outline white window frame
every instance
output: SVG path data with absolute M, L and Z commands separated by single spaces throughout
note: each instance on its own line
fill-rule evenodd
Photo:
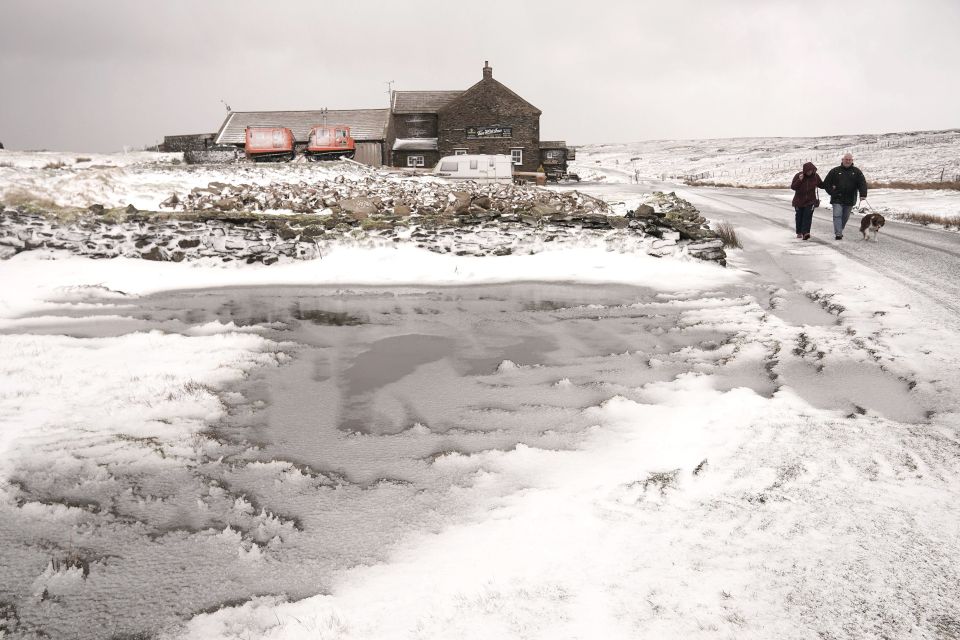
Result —
M 422 155 L 407 155 L 407 167 L 425 167 L 425 157 Z
M 454 151 L 454 155 L 467 155 L 469 151 L 465 148 L 455 148 Z
M 523 148 L 511 148 L 511 159 L 513 165 L 518 166 L 523 164 Z

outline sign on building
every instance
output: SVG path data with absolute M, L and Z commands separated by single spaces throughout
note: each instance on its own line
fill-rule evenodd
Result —
M 512 138 L 512 127 L 499 125 L 492 126 L 466 127 L 466 138 L 470 139 L 483 138 Z

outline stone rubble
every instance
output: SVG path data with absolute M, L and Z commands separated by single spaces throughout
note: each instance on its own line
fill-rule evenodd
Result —
M 185 194 L 173 194 L 160 204 L 161 212 L 139 211 L 131 205 L 123 209 L 108 209 L 96 204 L 70 217 L 23 207 L 4 210 L 0 219 L 0 260 L 27 250 L 42 248 L 61 249 L 95 258 L 126 257 L 175 262 L 205 258 L 267 264 L 320 257 L 338 245 L 373 247 L 406 242 L 436 252 L 472 256 L 497 256 L 540 251 L 552 244 L 604 244 L 609 250 L 647 253 L 658 257 L 680 253 L 726 265 L 723 244 L 696 209 L 674 194 L 657 193 L 626 216 L 612 215 L 605 202 L 577 191 L 559 192 L 511 184 L 443 183 L 429 180 L 392 178 L 376 172 L 359 172 L 320 183 L 228 184 L 216 181 Z

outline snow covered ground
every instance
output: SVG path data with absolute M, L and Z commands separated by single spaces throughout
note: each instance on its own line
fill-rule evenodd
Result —
M 278 183 L 318 184 L 338 175 L 353 175 L 358 172 L 309 163 L 217 165 L 182 165 L 182 153 L 76 154 L 45 152 L 21 152 L 0 150 L 0 202 L 14 203 L 20 200 L 50 202 L 57 206 L 85 208 L 97 203 L 108 208 L 125 207 L 132 204 L 139 209 L 155 211 L 173 192 L 183 196 L 195 188 L 205 187 L 211 182 L 263 185 Z
M 960 296 L 952 287 L 931 291 L 940 273 L 956 276 L 948 260 L 912 287 L 895 243 L 796 243 L 777 192 L 683 188 L 672 184 L 710 219 L 734 221 L 746 248 L 729 253 L 730 266 L 581 247 L 521 256 L 470 258 L 399 248 L 343 248 L 319 260 L 269 266 L 89 259 L 30 250 L 0 264 L 0 638 L 150 633 L 166 638 L 809 638 L 948 638 L 960 635 L 960 413 L 960 342 L 954 320 Z M 136 190 L 111 173 L 104 191 L 119 204 L 168 196 L 150 177 Z M 613 202 L 641 201 L 645 186 L 582 185 Z M 39 176 L 31 188 L 78 204 L 90 196 L 87 186 L 57 189 Z M 368 416 L 370 429 L 341 429 L 338 415 Z M 955 250 L 921 238 L 931 255 Z M 165 174 L 148 165 L 125 176 Z
M 585 180 L 616 176 L 624 180 L 638 174 L 641 180 L 690 178 L 707 184 L 714 182 L 750 186 L 773 186 L 787 184 L 804 162 L 813 161 L 824 175 L 828 169 L 838 164 L 842 155 L 847 152 L 854 153 L 856 163 L 873 182 L 936 182 L 941 179 L 955 181 L 960 173 L 960 129 L 948 131 L 835 136 L 812 138 L 741 138 L 694 140 L 670 140 L 584 145 L 577 148 L 576 170 Z
M 638 178 L 642 184 L 652 184 L 687 179 L 708 185 L 712 183 L 746 186 L 783 187 L 780 197 L 789 201 L 794 193 L 788 189 L 791 179 L 805 161 L 815 162 L 822 177 L 838 163 L 844 152 L 853 152 L 856 164 L 864 171 L 869 183 L 957 181 L 960 176 L 960 130 L 949 131 L 824 137 L 820 138 L 745 138 L 698 140 L 670 140 L 615 144 L 594 144 L 578 147 L 577 159 L 572 168 L 585 180 L 609 183 L 631 184 Z M 871 189 L 868 200 L 877 212 L 895 218 L 902 214 L 925 214 L 947 217 L 960 217 L 960 190 Z

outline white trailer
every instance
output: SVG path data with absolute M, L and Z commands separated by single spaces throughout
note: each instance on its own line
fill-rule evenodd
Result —
M 507 155 L 455 155 L 442 157 L 433 170 L 433 175 L 453 180 L 471 180 L 481 182 L 511 182 L 513 178 L 513 166 L 511 157 Z

